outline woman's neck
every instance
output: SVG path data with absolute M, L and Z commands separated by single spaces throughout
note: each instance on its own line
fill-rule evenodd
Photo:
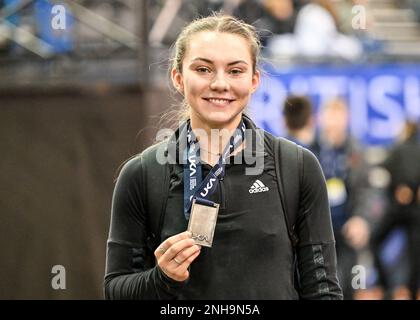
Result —
M 228 143 L 230 138 L 239 125 L 241 119 L 241 115 L 229 123 L 227 124 L 214 124 L 202 121 L 194 117 L 191 118 L 191 127 L 199 142 L 201 147 L 211 152 L 216 153 L 222 153 L 224 148 Z
M 227 125 L 215 125 L 207 123 L 204 123 L 195 119 L 191 119 L 191 127 L 199 142 L 201 151 L 200 154 L 201 160 L 210 164 L 214 165 L 219 159 L 224 150 L 225 146 L 229 143 L 230 138 L 239 125 L 242 117 L 238 117 L 238 120 L 234 121 Z M 242 148 L 239 148 L 235 151 L 238 151 Z

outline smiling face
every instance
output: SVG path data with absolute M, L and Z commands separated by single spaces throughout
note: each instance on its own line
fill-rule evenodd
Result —
M 229 130 L 234 130 L 240 122 L 242 112 L 246 106 L 252 94 L 259 85 L 259 72 L 253 70 L 253 61 L 249 44 L 245 38 L 235 34 L 205 31 L 194 34 L 189 40 L 182 64 L 182 72 L 178 72 L 174 67 L 171 74 L 174 85 L 184 96 L 190 108 L 191 127 L 204 129 L 225 128 Z

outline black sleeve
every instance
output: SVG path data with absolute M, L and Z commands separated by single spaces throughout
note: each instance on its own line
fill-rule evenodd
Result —
M 122 169 L 117 181 L 113 194 L 110 229 L 107 244 L 106 273 L 105 271 L 104 291 L 106 299 L 176 299 L 176 290 L 184 284 L 171 279 L 165 275 L 155 263 L 153 252 L 147 248 L 146 243 L 147 232 L 146 227 L 146 217 L 143 198 L 142 182 L 143 176 L 142 172 L 141 157 L 138 156 L 127 162 Z
M 300 207 L 296 229 L 299 237 L 299 243 L 297 246 L 297 253 L 300 287 L 301 299 L 343 299 L 342 291 L 339 285 L 337 274 L 337 266 L 335 244 L 331 221 L 331 217 L 325 179 L 317 158 L 309 151 L 304 148 L 303 157 L 303 179 L 301 188 L 300 203 Z

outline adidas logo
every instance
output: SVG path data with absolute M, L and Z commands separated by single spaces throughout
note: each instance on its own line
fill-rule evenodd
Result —
M 249 190 L 249 193 L 257 193 L 269 191 L 269 188 L 264 185 L 260 180 L 256 180 L 253 184 Z

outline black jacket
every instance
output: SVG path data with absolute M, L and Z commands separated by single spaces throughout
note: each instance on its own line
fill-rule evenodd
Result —
M 297 230 L 300 240 L 296 249 L 300 278 L 300 293 L 294 289 L 294 252 L 289 238 L 277 188 L 272 142 L 273 136 L 264 132 L 264 153 L 255 149 L 255 143 L 233 157 L 226 167 L 226 174 L 211 199 L 220 204 L 220 209 L 212 248 L 203 247 L 199 256 L 191 265 L 190 278 L 182 283 L 169 279 L 154 263 L 153 253 L 147 248 L 148 227 L 146 197 L 147 191 L 143 180 L 147 170 L 142 164 L 141 157 L 137 156 L 125 164 L 118 179 L 113 196 L 111 225 L 108 242 L 105 282 L 105 297 L 109 299 L 296 299 L 300 297 L 306 299 L 341 299 L 342 295 L 336 273 L 336 255 L 325 181 L 316 157 L 305 148 L 303 155 L 303 181 Z M 188 223 L 183 215 L 183 166 L 176 157 L 175 164 L 169 164 L 170 185 L 161 234 L 161 242 L 175 234 L 185 231 Z M 263 164 L 259 175 L 245 175 L 245 169 L 256 165 L 247 163 L 235 164 L 238 157 L 245 158 L 248 153 Z M 185 124 L 170 138 L 178 147 L 185 137 Z M 264 192 L 253 193 L 249 191 L 257 180 L 265 185 Z M 256 128 L 249 118 L 244 117 L 245 126 L 255 132 Z M 147 152 L 158 153 L 162 143 L 149 148 Z M 212 169 L 209 165 L 203 164 L 203 177 Z M 155 194 L 156 201 L 161 201 L 160 194 Z

